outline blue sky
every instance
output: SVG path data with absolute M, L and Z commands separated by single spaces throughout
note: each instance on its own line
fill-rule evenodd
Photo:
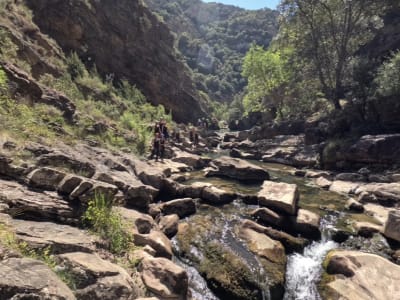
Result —
M 202 0 L 205 2 L 217 2 L 225 4 L 229 4 L 237 6 L 248 9 L 258 9 L 268 7 L 274 9 L 276 8 L 280 1 L 278 0 Z

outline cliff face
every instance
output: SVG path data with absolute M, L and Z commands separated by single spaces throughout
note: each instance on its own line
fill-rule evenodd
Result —
M 34 20 L 43 32 L 49 35 L 57 41 L 64 51 L 74 51 L 83 59 L 86 64 L 95 64 L 99 72 L 103 75 L 112 74 L 118 79 L 128 79 L 131 83 L 136 84 L 153 104 L 162 104 L 171 111 L 175 120 L 181 122 L 191 122 L 205 114 L 205 107 L 200 101 L 197 93 L 193 87 L 192 81 L 184 64 L 177 59 L 173 45 L 174 41 L 169 29 L 138 0 L 121 0 L 117 1 L 107 0 L 98 1 L 94 0 L 72 0 L 68 1 L 58 0 L 27 0 L 28 4 L 34 13 Z

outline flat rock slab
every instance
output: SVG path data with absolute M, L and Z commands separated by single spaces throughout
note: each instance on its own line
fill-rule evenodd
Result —
M 79 222 L 79 218 L 78 209 L 65 200 L 55 192 L 42 192 L 42 193 L 30 190 L 26 187 L 15 182 L 0 180 L 0 201 L 8 205 L 9 206 L 8 213 L 15 216 L 22 217 L 44 221 L 55 221 L 70 224 L 75 224 Z
M 335 180 L 330 186 L 329 190 L 333 192 L 344 194 L 351 194 L 355 192 L 362 184 L 363 183 L 351 182 L 347 181 Z
M 213 167 L 208 170 L 207 176 L 221 176 L 239 180 L 244 181 L 261 181 L 269 179 L 269 173 L 262 168 L 241 159 L 224 156 L 218 159 L 212 161 L 210 165 Z
M 400 242 L 400 210 L 394 210 L 389 212 L 387 221 L 384 228 L 384 235 L 390 238 L 399 242 Z
M 299 198 L 299 194 L 298 189 L 296 184 L 279 183 L 270 181 L 264 181 L 262 188 L 258 195 L 259 204 L 266 207 L 282 212 L 286 213 L 290 215 L 295 215 L 297 211 L 297 205 Z
M 96 238 L 83 231 L 71 226 L 45 222 L 39 222 L 19 220 L 12 220 L 7 224 L 14 229 L 18 239 L 23 241 L 33 248 L 40 248 L 51 247 L 51 252 L 57 254 L 71 252 L 92 252 L 95 248 L 94 242 Z
M 28 258 L 10 258 L 0 262 L 0 285 L 0 299 L 43 299 L 66 300 L 76 300 L 75 296 L 65 283 L 61 281 L 53 271 L 45 264 L 39 261 Z
M 327 269 L 327 274 L 334 275 L 333 279 L 325 284 L 322 289 L 327 295 L 322 299 L 331 299 L 327 296 L 334 294 L 336 299 L 391 299 L 396 300 L 400 299 L 400 266 L 392 263 L 382 257 L 376 255 L 354 251 L 333 251 L 328 254 L 326 261 Z

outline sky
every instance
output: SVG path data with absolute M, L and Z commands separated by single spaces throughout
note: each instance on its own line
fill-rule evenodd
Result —
M 248 9 L 258 9 L 267 7 L 272 9 L 276 8 L 280 1 L 278 0 L 202 0 L 205 2 L 218 2 L 220 3 L 233 5 Z

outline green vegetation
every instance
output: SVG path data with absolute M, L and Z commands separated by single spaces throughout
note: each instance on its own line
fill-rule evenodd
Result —
M 193 76 L 197 89 L 206 93 L 212 101 L 225 102 L 230 103 L 236 94 L 241 93 L 246 84 L 246 80 L 241 75 L 243 57 L 253 42 L 263 46 L 268 46 L 277 29 L 277 12 L 268 9 L 253 11 L 249 11 L 232 6 L 213 3 L 204 3 L 199 0 L 181 0 L 175 1 L 153 0 L 147 0 L 148 5 L 164 20 L 177 37 L 176 46 L 182 54 L 187 64 L 193 72 Z
M 83 221 L 92 229 L 94 233 L 98 235 L 107 242 L 109 250 L 113 253 L 118 254 L 122 254 L 128 252 L 133 245 L 132 242 L 132 237 L 129 231 L 127 224 L 124 224 L 121 216 L 116 212 L 112 210 L 113 202 L 105 194 L 98 194 L 88 203 L 88 207 L 83 217 Z
M 32 248 L 28 243 L 18 240 L 16 234 L 6 225 L 0 222 L 0 245 L 4 247 L 9 251 L 13 251 L 18 253 L 22 256 L 42 261 L 57 274 L 57 276 L 73 290 L 75 290 L 77 285 L 77 280 L 72 273 L 56 267 L 58 264 L 50 246 L 42 248 Z
M 364 121 L 374 115 L 376 121 L 380 105 L 377 105 L 382 97 L 399 95 L 399 54 L 394 54 L 381 66 L 364 55 L 362 49 L 366 47 L 383 27 L 383 16 L 395 5 L 393 1 L 349 1 L 331 0 L 327 1 L 295 0 L 283 0 L 280 6 L 280 28 L 277 36 L 269 47 L 264 49 L 262 45 L 253 45 L 247 53 L 243 65 L 243 75 L 249 80 L 243 103 L 245 113 L 252 111 L 268 112 L 273 118 L 286 119 L 332 116 L 339 119 L 351 118 Z M 347 112 L 341 112 L 345 107 Z

